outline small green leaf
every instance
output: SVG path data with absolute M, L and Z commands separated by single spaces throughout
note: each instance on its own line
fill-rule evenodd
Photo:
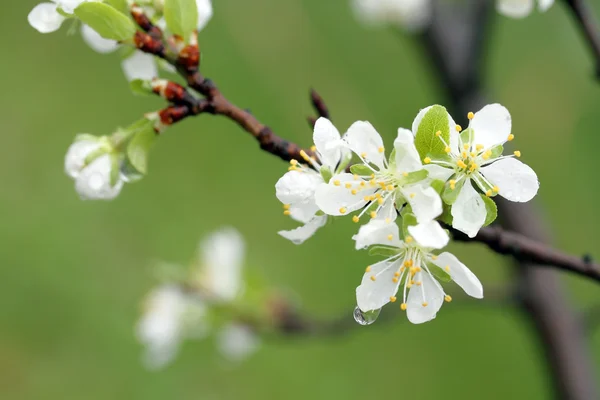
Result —
M 443 201 L 448 205 L 452 205 L 456 200 L 465 183 L 468 178 L 463 178 L 455 183 L 454 189 L 451 188 L 451 183 L 447 182 L 441 196 Z
M 130 82 L 130 88 L 135 95 L 139 95 L 143 96 L 153 94 L 153 91 L 151 81 L 147 80 L 139 79 L 135 79 Z
M 99 147 L 87 155 L 84 160 L 84 166 L 88 166 L 89 165 L 95 160 L 99 157 L 107 153 L 107 150 L 103 147 Z
M 418 171 L 410 172 L 405 178 L 403 175 L 402 179 L 403 185 L 411 184 L 419 182 L 428 177 L 429 173 L 427 170 L 423 169 Z
M 136 28 L 132 20 L 111 6 L 107 4 L 95 2 L 86 2 L 78 6 L 75 10 L 75 15 L 84 23 L 88 25 L 104 38 L 113 40 L 122 41 L 132 39 L 136 31 Z
M 368 254 L 373 256 L 374 255 L 389 257 L 393 256 L 399 253 L 400 251 L 399 249 L 395 247 L 381 246 L 372 246 L 369 250 Z
M 490 159 L 494 159 L 497 158 L 503 154 L 504 149 L 502 145 L 499 145 L 495 146 L 490 149 L 491 153 Z
M 391 170 L 396 170 L 396 164 L 397 166 L 396 157 L 396 149 L 394 148 L 391 153 L 388 160 L 389 168 Z
M 333 176 L 332 172 L 329 167 L 328 167 L 324 165 L 320 168 L 320 173 L 325 183 L 328 183 L 332 177 Z
M 402 216 L 402 227 L 404 238 L 410 236 L 408 229 L 409 226 L 415 226 L 418 224 L 417 219 L 415 215 L 411 213 L 403 213 Z
M 445 147 L 443 140 L 448 144 L 450 139 L 449 116 L 447 110 L 443 107 L 439 105 L 433 105 L 425 114 L 417 129 L 417 133 L 415 137 L 415 145 L 422 160 L 430 153 L 435 159 L 438 155 L 447 155 L 444 151 Z M 441 133 L 439 137 L 436 134 L 439 130 Z
M 453 218 L 451 212 L 451 206 L 447 205 L 448 204 L 443 204 L 443 210 L 442 214 L 438 217 L 438 220 L 446 224 L 451 226 L 453 222 Z
M 105 0 L 105 2 L 109 4 L 115 8 L 116 9 L 125 14 L 129 14 L 129 7 L 127 3 L 127 0 Z
M 497 217 L 497 207 L 493 199 L 490 198 L 484 195 L 481 195 L 485 205 L 487 214 L 486 213 L 486 218 L 483 226 L 487 226 L 491 224 Z
M 353 156 L 351 155 L 353 154 L 349 152 L 345 154 L 344 157 L 340 162 L 336 169 L 336 173 L 340 173 L 346 170 L 346 169 L 352 160 Z
M 444 188 L 444 186 L 445 182 L 439 179 L 435 179 L 430 182 L 430 186 L 439 194 L 441 194 Z
M 430 262 L 427 262 L 427 268 L 429 271 L 438 281 L 446 283 L 453 281 L 451 277 L 448 273 L 438 266 Z
M 350 167 L 350 171 L 354 174 L 356 174 L 362 176 L 369 176 L 374 173 L 373 172 L 369 167 L 363 164 L 355 164 Z
M 164 15 L 167 25 L 171 32 L 180 36 L 187 42 L 197 27 L 198 19 L 198 12 L 196 0 L 165 0 L 164 5 Z
M 473 136 L 474 132 L 473 132 L 472 128 L 468 128 L 464 130 L 463 130 L 460 134 L 461 141 L 463 145 L 466 144 L 471 144 L 471 140 Z M 462 148 L 459 150 L 463 150 Z
M 119 179 L 120 174 L 119 161 L 119 156 L 116 154 L 112 154 L 111 157 L 111 161 L 110 182 L 110 186 L 113 187 L 116 185 Z
M 147 161 L 150 149 L 157 137 L 157 136 L 153 129 L 149 128 L 142 130 L 135 135 L 127 147 L 127 154 L 130 162 L 140 173 L 145 174 L 147 173 Z

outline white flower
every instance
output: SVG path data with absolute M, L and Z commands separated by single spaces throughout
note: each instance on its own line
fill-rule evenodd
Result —
M 217 337 L 217 345 L 220 353 L 226 358 L 231 361 L 238 362 L 248 357 L 251 353 L 255 352 L 260 344 L 260 340 L 248 326 L 238 323 L 232 322 L 222 328 Z
M 508 17 L 517 18 L 523 18 L 529 15 L 533 11 L 536 2 L 538 5 L 538 9 L 542 12 L 544 12 L 552 6 L 555 0 L 497 0 L 496 7 L 498 12 Z
M 437 192 L 432 187 L 425 187 L 419 182 L 426 178 L 428 173 L 424 170 L 415 146 L 412 133 L 405 129 L 399 129 L 394 145 L 394 151 L 388 163 L 385 157 L 382 138 L 369 122 L 358 121 L 351 126 L 343 139 L 351 150 L 358 155 L 363 163 L 362 167 L 353 166 L 354 173 L 341 173 L 333 176 L 328 184 L 320 184 L 315 195 L 317 206 L 328 215 L 346 215 L 362 208 L 361 214 L 353 216 L 354 222 L 358 222 L 363 214 L 368 212 L 371 218 L 394 220 L 396 216 L 396 209 L 400 209 L 406 202 L 410 205 L 419 222 L 425 222 L 435 218 L 442 213 L 442 202 Z
M 453 299 L 445 293 L 438 279 L 454 280 L 468 295 L 477 298 L 483 298 L 483 288 L 476 276 L 451 253 L 445 252 L 436 256 L 431 251 L 443 248 L 449 241 L 448 235 L 435 220 L 426 223 L 408 227 L 409 235 L 404 240 L 400 240 L 398 225 L 380 220 L 373 220 L 361 228 L 355 237 L 357 249 L 372 245 L 384 245 L 389 247 L 393 255 L 382 261 L 367 267 L 361 283 L 356 290 L 357 304 L 362 312 L 378 310 L 390 302 L 396 302 L 398 292 L 402 286 L 401 309 L 406 310 L 409 321 L 416 324 L 427 322 L 435 318 L 444 301 L 448 302 Z
M 192 298 L 175 285 L 163 285 L 150 293 L 146 300 L 145 312 L 139 321 L 136 328 L 138 339 L 146 346 L 145 362 L 148 368 L 155 369 L 163 367 L 171 361 L 177 353 L 180 343 L 187 335 L 186 327 L 190 321 L 192 315 L 196 323 L 204 319 L 205 307 L 201 302 Z M 196 334 L 200 331 L 196 328 Z
M 431 178 L 449 182 L 444 199 L 451 207 L 453 221 L 452 226 L 465 233 L 470 237 L 474 237 L 485 222 L 487 213 L 483 196 L 474 189 L 473 183 L 488 197 L 498 194 L 508 200 L 516 202 L 527 202 L 535 196 L 539 188 L 537 176 L 530 167 L 516 159 L 522 154 L 516 150 L 513 155 L 501 156 L 504 143 L 515 138 L 511 133 L 511 116 L 506 108 L 498 104 L 491 104 L 474 114 L 469 114 L 470 123 L 468 129 L 459 134 L 460 127 L 450 130 L 450 143 L 445 143 L 445 150 L 450 158 L 437 160 L 425 159 L 430 165 L 426 166 Z M 430 107 L 420 111 L 415 121 L 416 127 Z M 455 124 L 450 116 L 450 123 Z
M 330 177 L 333 172 L 344 168 L 343 161 L 350 155 L 337 129 L 328 119 L 321 117 L 315 123 L 313 138 L 318 159 L 311 159 L 303 152 L 303 156 L 306 162 L 310 163 L 313 169 L 298 163 L 297 160 L 292 160 L 289 170 L 276 184 L 276 196 L 284 205 L 284 214 L 305 225 L 289 231 L 279 231 L 280 235 L 296 244 L 300 244 L 309 238 L 321 227 L 327 222 L 327 216 L 320 214 L 315 199 L 315 192 L 320 185 L 325 183 L 324 177 Z
M 352 4 L 355 14 L 359 20 L 367 24 L 374 24 L 389 23 L 402 26 L 411 31 L 422 29 L 431 21 L 432 7 L 431 0 L 352 0 Z
M 212 301 L 219 302 L 231 302 L 240 294 L 243 289 L 242 274 L 245 252 L 245 243 L 240 233 L 232 228 L 222 228 L 201 241 L 199 250 L 200 256 L 200 265 L 196 272 L 198 281 L 204 296 Z
M 198 19 L 197 30 L 200 31 L 204 28 L 213 16 L 213 9 L 211 0 L 196 0 L 198 12 Z
M 77 192 L 83 200 L 110 200 L 116 197 L 121 191 L 123 184 L 123 180 L 120 173 L 114 185 L 111 185 L 111 175 L 113 164 L 110 153 L 112 149 L 106 138 L 86 138 L 82 140 L 76 140 L 69 148 L 65 158 L 65 173 L 75 180 L 75 188 Z

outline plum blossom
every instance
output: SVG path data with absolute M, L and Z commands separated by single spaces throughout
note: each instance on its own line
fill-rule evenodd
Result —
M 327 222 L 327 216 L 321 213 L 315 201 L 315 193 L 318 187 L 329 179 L 333 172 L 343 170 L 349 159 L 350 154 L 337 129 L 328 119 L 321 117 L 316 122 L 314 127 L 313 140 L 315 144 L 314 150 L 319 158 L 310 158 L 306 153 L 302 152 L 305 161 L 313 167 L 312 169 L 300 163 L 296 160 L 292 160 L 289 170 L 275 185 L 277 198 L 284 204 L 284 214 L 289 216 L 295 220 L 305 225 L 288 231 L 279 231 L 280 235 L 296 244 L 300 244 L 312 236 L 321 227 Z
M 75 188 L 77 192 L 83 200 L 112 200 L 119 194 L 123 186 L 124 180 L 118 169 L 118 163 L 111 144 L 107 137 L 95 137 L 91 135 L 79 135 L 73 144 L 69 147 L 65 159 L 65 173 L 75 180 Z
M 496 7 L 498 12 L 508 17 L 517 18 L 523 18 L 529 15 L 534 10 L 536 3 L 540 12 L 544 12 L 550 8 L 553 4 L 555 0 L 496 0 Z
M 366 212 L 373 219 L 395 220 L 397 210 L 406 204 L 410 205 L 419 222 L 425 222 L 435 218 L 442 213 L 442 202 L 437 192 L 432 187 L 426 187 L 420 183 L 429 174 L 423 167 L 419 155 L 415 147 L 412 132 L 400 128 L 394 143 L 394 150 L 388 162 L 385 157 L 382 137 L 369 122 L 358 121 L 351 126 L 343 139 L 347 146 L 360 158 L 362 165 L 358 164 L 351 168 L 352 173 L 343 172 L 335 175 L 326 183 L 320 184 L 315 194 L 316 204 L 326 214 L 336 216 L 347 215 L 362 208 L 361 212 L 352 218 L 357 223 Z
M 503 144 L 514 139 L 511 129 L 511 117 L 507 109 L 499 104 L 492 104 L 486 106 L 476 113 L 469 113 L 469 128 L 459 134 L 460 129 L 449 116 L 450 123 L 458 128 L 450 130 L 450 142 L 446 143 L 442 137 L 438 136 L 444 143 L 448 157 L 438 159 L 425 157 L 430 178 L 438 179 L 448 183 L 442 196 L 445 202 L 451 206 L 452 226 L 465 233 L 470 237 L 474 237 L 486 221 L 487 211 L 485 201 L 476 188 L 488 197 L 499 195 L 510 201 L 519 202 L 527 202 L 537 194 L 539 187 L 537 176 L 531 168 L 517 159 L 521 156 L 521 151 L 515 151 L 512 155 L 502 156 Z M 430 107 L 420 111 L 415 121 L 422 117 Z
M 352 0 L 352 7 L 357 18 L 366 24 L 390 24 L 399 25 L 410 31 L 415 31 L 426 27 L 430 21 L 432 12 L 432 7 L 431 0 Z
M 398 225 L 380 220 L 372 220 L 361 228 L 354 237 L 357 249 L 375 245 L 383 245 L 392 256 L 367 267 L 361 283 L 356 289 L 357 303 L 360 310 L 365 313 L 379 310 L 388 303 L 393 303 L 401 299 L 400 309 L 407 311 L 408 320 L 416 325 L 434 319 L 444 302 L 449 302 L 453 299 L 443 290 L 440 280 L 446 282 L 452 280 L 457 284 L 469 295 L 475 298 L 483 298 L 483 288 L 476 276 L 452 254 L 447 252 L 436 255 L 432 253 L 446 246 L 450 237 L 435 220 L 408 227 L 406 236 L 401 240 Z M 401 289 L 401 295 L 397 294 Z

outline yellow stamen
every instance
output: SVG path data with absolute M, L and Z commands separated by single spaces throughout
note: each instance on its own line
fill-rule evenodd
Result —
M 367 266 L 365 270 L 366 273 L 367 271 L 367 273 L 371 271 L 371 266 Z
M 359 192 L 355 189 L 352 189 L 351 192 L 351 194 L 355 195 Z
M 410 195 L 409 195 L 411 199 L 415 197 L 417 195 L 414 193 L 410 193 Z
M 291 211 L 290 210 L 286 210 L 282 213 L 286 216 L 287 216 L 291 215 Z
M 474 118 L 474 114 L 473 112 L 469 112 L 467 116 L 469 120 L 472 120 Z
M 507 141 L 512 141 L 514 139 L 514 135 L 513 134 L 509 134 L 508 139 L 507 137 Z
M 423 282 L 420 281 L 416 282 L 417 287 L 418 286 L 421 286 L 423 284 L 421 283 Z
M 381 146 L 378 148 L 378 152 L 381 153 L 383 153 L 385 149 L 383 148 L 385 147 Z
M 521 152 L 517 150 L 518 151 L 514 151 L 514 155 L 518 158 L 519 157 L 521 157 Z
M 358 180 L 359 178 L 357 174 L 353 174 L 353 178 L 354 180 Z
M 411 243 L 413 240 L 412 236 L 407 236 L 405 240 L 406 243 Z
M 446 268 L 444 268 L 446 272 L 450 272 L 450 266 L 448 265 L 446 266 L 444 267 Z
M 461 132 L 462 131 L 462 127 L 461 126 L 457 124 L 455 128 L 457 132 Z
M 400 275 L 400 273 L 399 272 L 395 272 L 394 275 L 395 277 L 399 277 Z
M 301 150 L 300 153 L 301 157 L 306 161 L 309 161 L 310 159 L 310 158 L 304 150 Z
M 431 158 L 427 157 L 425 158 L 423 159 L 425 160 L 423 160 L 425 164 L 427 164 L 431 163 Z
M 494 186 L 492 189 L 493 191 L 497 193 L 499 192 L 499 188 L 498 186 Z
M 468 167 L 467 166 L 464 162 L 465 161 L 459 160 L 457 162 L 457 166 L 459 166 L 459 167 L 464 169 Z
M 294 159 L 292 159 L 291 161 L 290 159 L 290 163 L 293 167 L 294 166 L 298 164 L 298 161 Z
M 384 202 L 383 198 L 378 198 L 377 202 L 378 202 L 379 205 L 382 205 Z
M 395 296 L 391 296 L 390 298 L 390 302 L 396 302 L 397 298 Z
M 439 137 L 440 135 L 441 137 L 441 131 L 438 130 L 435 134 L 435 135 Z
M 427 302 L 423 302 L 422 305 L 423 307 L 427 307 L 428 305 L 428 303 Z
M 484 146 L 483 144 L 477 144 L 476 146 L 476 150 L 479 151 L 483 150 Z
M 393 235 L 391 234 L 390 233 L 387 237 L 388 240 L 391 241 L 393 240 Z
M 444 299 L 446 302 L 450 302 L 452 301 L 452 297 L 450 295 L 446 295 L 444 298 Z
M 283 206 L 284 210 L 289 210 L 291 206 L 290 204 L 284 204 Z
M 374 275 L 373 275 L 369 278 L 373 281 L 377 280 L 376 279 L 376 276 Z
M 374 211 L 373 210 L 370 214 L 370 217 L 373 219 L 377 217 L 377 213 Z
M 399 282 L 398 281 L 398 279 L 399 278 L 396 277 L 392 278 L 392 281 L 395 283 Z
M 352 219 L 354 223 L 358 223 L 360 219 L 359 217 L 355 215 L 354 217 L 353 215 L 353 219 Z
M 341 184 L 342 183 L 338 180 L 334 180 L 334 182 L 333 182 L 335 186 L 340 186 Z
M 314 145 L 310 147 L 310 149 L 313 153 L 314 152 L 317 150 L 315 145 Z
M 346 188 L 350 189 L 352 186 L 352 184 L 350 183 L 346 183 L 345 186 Z
M 471 157 L 476 157 L 477 153 L 472 151 L 470 154 Z
M 372 200 L 372 197 L 370 196 L 365 196 L 364 199 L 364 201 L 368 202 Z
M 386 218 L 385 221 L 386 225 L 387 224 L 391 223 L 391 219 L 390 218 Z
M 363 152 L 359 155 L 363 158 L 366 158 L 367 157 L 367 153 L 365 152 Z
M 341 214 L 345 214 L 347 211 L 348 210 L 344 207 L 341 207 L 339 210 L 339 211 Z
M 402 172 L 403 177 L 408 177 L 409 173 L 408 175 L 408 172 Z
M 464 144 L 463 147 L 464 150 L 468 150 L 470 147 L 470 145 L 468 144 Z
M 386 190 L 388 191 L 392 191 L 394 190 L 394 186 L 392 185 L 387 185 Z
M 451 148 L 448 146 L 446 146 L 444 150 L 446 153 L 450 153 L 451 152 Z
M 406 303 L 402 303 L 400 306 L 401 310 L 406 311 L 407 308 L 407 304 Z
M 366 185 L 365 181 L 361 181 L 360 184 L 361 187 L 364 187 Z
M 488 197 L 491 197 L 492 195 L 492 190 L 487 190 L 489 191 L 486 191 L 485 195 Z

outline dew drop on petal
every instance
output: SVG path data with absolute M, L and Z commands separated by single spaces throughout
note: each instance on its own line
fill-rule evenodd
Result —
M 374 311 L 363 312 L 358 306 L 355 307 L 353 315 L 356 322 L 361 325 L 366 326 L 364 325 L 369 325 L 375 322 L 378 317 L 380 313 L 381 309 L 373 310 Z

